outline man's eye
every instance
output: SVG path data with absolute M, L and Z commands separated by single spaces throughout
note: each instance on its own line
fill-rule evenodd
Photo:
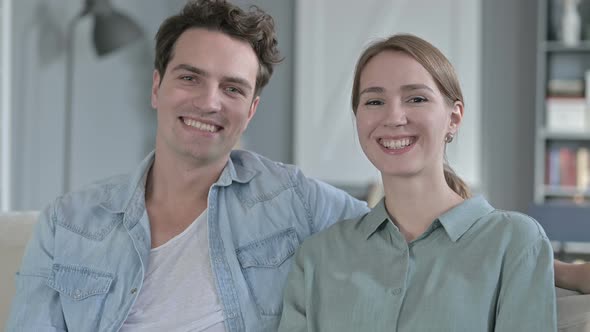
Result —
M 233 94 L 237 93 L 238 94 L 242 94 L 242 91 L 239 89 L 235 87 L 228 87 L 225 89 L 228 93 L 229 92 Z
M 384 103 L 380 100 L 369 100 L 364 104 L 370 106 L 374 106 L 383 105 Z
M 427 99 L 423 97 L 413 97 L 409 99 L 409 102 L 412 103 L 422 103 L 427 101 Z
M 192 76 L 181 76 L 180 79 L 184 81 L 188 81 L 190 82 L 195 81 L 195 78 Z

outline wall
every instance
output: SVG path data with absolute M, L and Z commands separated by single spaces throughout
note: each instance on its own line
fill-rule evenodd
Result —
M 71 179 L 72 187 L 76 188 L 103 177 L 131 170 L 153 146 L 155 127 L 155 113 L 150 106 L 150 93 L 153 51 L 153 36 L 163 18 L 176 11 L 184 1 L 137 0 L 113 1 L 113 5 L 130 15 L 141 27 L 145 34 L 143 40 L 104 58 L 97 57 L 91 44 L 91 18 L 86 18 L 79 23 L 75 32 L 75 59 L 73 113 L 73 159 Z M 81 9 L 83 1 L 59 0 L 32 0 L 28 1 L 14 1 L 14 19 L 13 62 L 13 167 L 12 209 L 39 209 L 62 191 L 63 143 L 65 64 L 64 41 L 67 24 Z
M 149 105 L 149 82 L 151 78 L 153 37 L 161 20 L 178 9 L 185 1 L 135 0 L 119 0 L 112 3 L 133 17 L 144 28 L 146 40 L 101 60 L 96 57 L 90 44 L 90 19 L 83 21 L 76 30 L 75 123 L 75 162 L 73 166 L 73 185 L 77 186 L 105 176 L 131 170 L 152 146 L 155 127 L 155 115 Z M 536 7 L 535 0 L 513 1 L 511 0 L 482 1 L 482 93 L 482 189 L 498 208 L 525 210 L 532 198 L 533 136 L 533 101 Z M 13 149 L 13 209 L 39 209 L 61 192 L 61 176 L 64 71 L 63 37 L 67 22 L 81 8 L 66 0 L 14 1 L 14 26 L 13 107 Z M 257 114 L 246 133 L 244 141 L 245 146 L 275 159 L 289 162 L 293 160 L 292 138 L 293 98 L 294 1 L 255 0 L 254 3 L 269 11 L 276 18 L 280 47 L 286 58 L 277 68 L 269 86 L 263 92 L 263 98 Z M 239 4 L 245 6 L 251 1 L 241 0 Z
M 251 122 L 243 138 L 243 146 L 262 154 L 272 159 L 288 163 L 293 163 L 293 100 L 294 96 L 293 92 L 294 41 L 294 5 L 296 0 L 242 0 L 235 2 L 245 7 L 249 4 L 254 4 L 260 7 L 272 15 L 275 21 L 280 51 L 284 57 L 283 62 L 277 66 L 269 83 L 262 93 L 257 113 Z
M 71 187 L 75 189 L 101 178 L 130 171 L 153 148 L 156 126 L 156 116 L 150 105 L 150 92 L 153 64 L 153 39 L 159 25 L 166 17 L 178 11 L 186 1 L 182 0 L 164 1 L 158 0 L 112 0 L 114 6 L 130 16 L 139 24 L 144 32 L 144 39 L 103 58 L 98 58 L 91 43 L 92 20 L 86 17 L 76 26 L 75 37 L 72 144 Z M 13 113 L 12 210 L 40 209 L 63 191 L 62 186 L 65 78 L 65 36 L 68 22 L 82 9 L 83 1 L 59 0 L 50 1 L 32 0 L 28 1 L 14 1 L 14 19 L 13 82 Z M 249 1 L 244 0 L 235 2 L 244 7 L 254 4 L 263 8 L 275 18 L 281 50 L 286 59 L 277 67 L 269 86 L 263 92 L 263 98 L 255 118 L 244 136 L 243 145 L 276 160 L 291 162 L 292 110 L 292 84 L 293 12 L 294 0 L 280 1 L 263 0 Z
M 496 0 L 494 1 L 482 1 L 482 113 L 482 166 L 484 190 L 492 204 L 503 209 L 526 211 L 533 198 L 534 136 L 534 98 L 535 76 L 537 11 L 536 1 L 532 0 L 513 1 L 509 0 Z

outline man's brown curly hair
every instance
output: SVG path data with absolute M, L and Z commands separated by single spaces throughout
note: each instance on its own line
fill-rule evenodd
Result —
M 249 43 L 256 54 L 259 62 L 259 68 L 256 81 L 255 96 L 259 94 L 262 89 L 268 82 L 273 72 L 273 67 L 282 60 L 278 48 L 273 18 L 255 5 L 251 7 L 246 11 L 224 0 L 194 0 L 187 3 L 179 14 L 167 18 L 160 27 L 156 35 L 155 68 L 162 78 L 170 60 L 173 56 L 175 43 L 181 34 L 189 28 L 203 28 L 221 32 L 235 38 Z

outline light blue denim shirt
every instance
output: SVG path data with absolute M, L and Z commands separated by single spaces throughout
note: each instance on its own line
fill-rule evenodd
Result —
M 153 152 L 143 161 L 134 174 L 112 178 L 58 198 L 43 211 L 24 256 L 16 281 L 17 292 L 7 327 L 7 331 L 119 331 L 141 289 L 151 246 L 149 220 L 141 218 L 145 210 L 145 193 L 144 176 L 153 163 Z M 283 290 L 294 252 L 305 238 L 339 220 L 357 217 L 368 212 L 366 204 L 352 198 L 344 192 L 312 179 L 307 178 L 295 167 L 274 162 L 250 152 L 234 151 L 219 179 L 210 189 L 208 200 L 208 222 L 211 263 L 220 300 L 223 306 L 227 331 L 276 331 L 281 313 Z

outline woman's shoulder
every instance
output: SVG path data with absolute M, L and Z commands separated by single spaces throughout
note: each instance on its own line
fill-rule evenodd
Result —
M 545 234 L 541 226 L 535 219 L 530 216 L 520 212 L 496 209 L 487 216 L 487 222 L 494 224 L 498 227 L 509 230 L 514 233 L 521 235 L 544 236 Z
M 482 223 L 482 227 L 486 236 L 494 238 L 499 248 L 503 247 L 507 250 L 513 252 L 519 252 L 530 249 L 539 247 L 541 245 L 548 244 L 549 241 L 541 225 L 533 218 L 523 213 L 496 209 L 485 217 L 484 223 Z

